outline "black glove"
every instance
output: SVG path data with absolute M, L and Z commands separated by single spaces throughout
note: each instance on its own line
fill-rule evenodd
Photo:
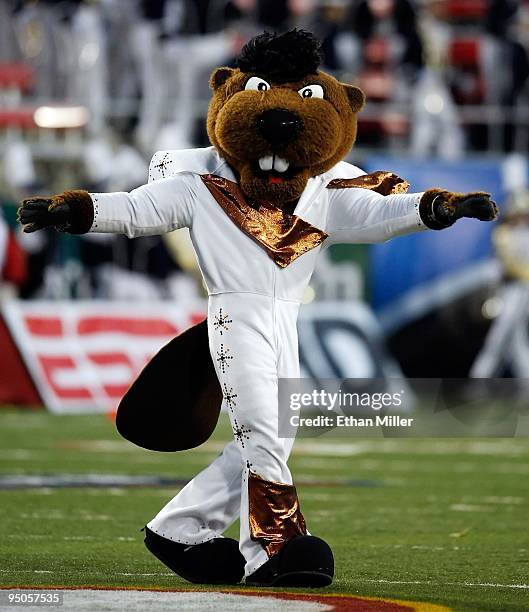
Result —
M 53 227 L 58 230 L 74 234 L 81 234 L 90 231 L 94 218 L 94 207 L 90 195 L 85 191 L 68 191 L 49 197 L 35 197 L 23 200 L 18 210 L 18 220 L 22 224 L 24 233 L 31 233 L 49 227 Z
M 48 227 L 65 228 L 68 226 L 71 213 L 69 204 L 65 202 L 54 202 L 54 198 L 35 197 L 23 200 L 17 212 L 17 218 L 22 225 L 24 233 L 31 233 Z
M 456 193 L 433 189 L 425 192 L 421 200 L 419 208 L 421 217 L 426 226 L 432 229 L 443 229 L 452 225 L 460 218 L 473 218 L 483 221 L 492 221 L 496 219 L 499 213 L 496 203 L 491 199 L 490 194 L 484 192 Z

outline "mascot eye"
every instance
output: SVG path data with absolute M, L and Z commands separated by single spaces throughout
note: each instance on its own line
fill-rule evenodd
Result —
M 255 76 L 250 78 L 247 82 L 245 86 L 245 90 L 266 91 L 270 89 L 270 84 L 263 79 Z
M 324 91 L 322 86 L 317 84 L 312 85 L 308 85 L 297 91 L 302 98 L 324 98 Z

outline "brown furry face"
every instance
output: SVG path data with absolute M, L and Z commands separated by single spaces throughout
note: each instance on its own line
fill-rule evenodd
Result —
M 234 169 L 239 173 L 241 189 L 249 198 L 284 203 L 298 199 L 303 191 L 309 178 L 325 172 L 345 156 L 353 144 L 356 134 L 356 114 L 364 104 L 364 95 L 358 88 L 341 83 L 329 75 L 319 72 L 295 83 L 277 85 L 267 82 L 265 75 L 246 74 L 237 69 L 219 68 L 212 75 L 210 83 L 214 91 L 208 113 L 208 134 L 211 142 Z M 307 93 L 304 89 L 312 85 L 316 86 Z

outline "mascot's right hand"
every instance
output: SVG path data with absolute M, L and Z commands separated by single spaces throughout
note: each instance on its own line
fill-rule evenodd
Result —
M 32 233 L 39 230 L 50 227 L 61 229 L 68 227 L 71 214 L 70 205 L 65 199 L 59 196 L 54 196 L 50 197 L 35 197 L 23 200 L 17 212 L 17 218 L 22 225 L 24 233 Z
M 22 224 L 24 233 L 31 233 L 51 226 L 60 231 L 76 234 L 87 233 L 91 228 L 94 217 L 94 207 L 89 193 L 81 190 L 73 190 L 49 197 L 34 197 L 23 200 L 18 210 L 18 220 Z

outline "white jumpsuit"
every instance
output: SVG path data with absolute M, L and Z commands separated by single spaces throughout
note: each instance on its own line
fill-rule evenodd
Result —
M 157 153 L 150 164 L 149 183 L 129 193 L 92 194 L 95 212 L 92 232 L 123 233 L 130 237 L 165 233 L 178 228 L 188 227 L 209 294 L 208 327 L 210 350 L 224 397 L 223 405 L 230 415 L 234 439 L 215 460 L 172 499 L 147 526 L 161 536 L 181 543 L 198 544 L 220 536 L 240 515 L 240 549 L 246 561 L 245 574 L 249 575 L 269 559 L 261 543 L 250 538 L 248 503 L 248 476 L 250 470 L 267 481 L 293 484 L 287 461 L 294 440 L 278 438 L 278 377 L 299 377 L 298 348 L 296 322 L 301 298 L 312 274 L 321 245 L 308 251 L 283 268 L 279 267 L 255 240 L 244 233 L 229 217 L 204 185 L 200 175 L 213 174 L 235 182 L 233 171 L 213 148 L 193 150 Z M 384 196 L 364 188 L 326 189 L 327 183 L 336 178 L 355 178 L 365 173 L 354 166 L 341 161 L 327 173 L 310 179 L 293 213 L 329 234 L 322 246 L 334 243 L 371 243 L 425 229 L 417 211 L 421 193 Z

